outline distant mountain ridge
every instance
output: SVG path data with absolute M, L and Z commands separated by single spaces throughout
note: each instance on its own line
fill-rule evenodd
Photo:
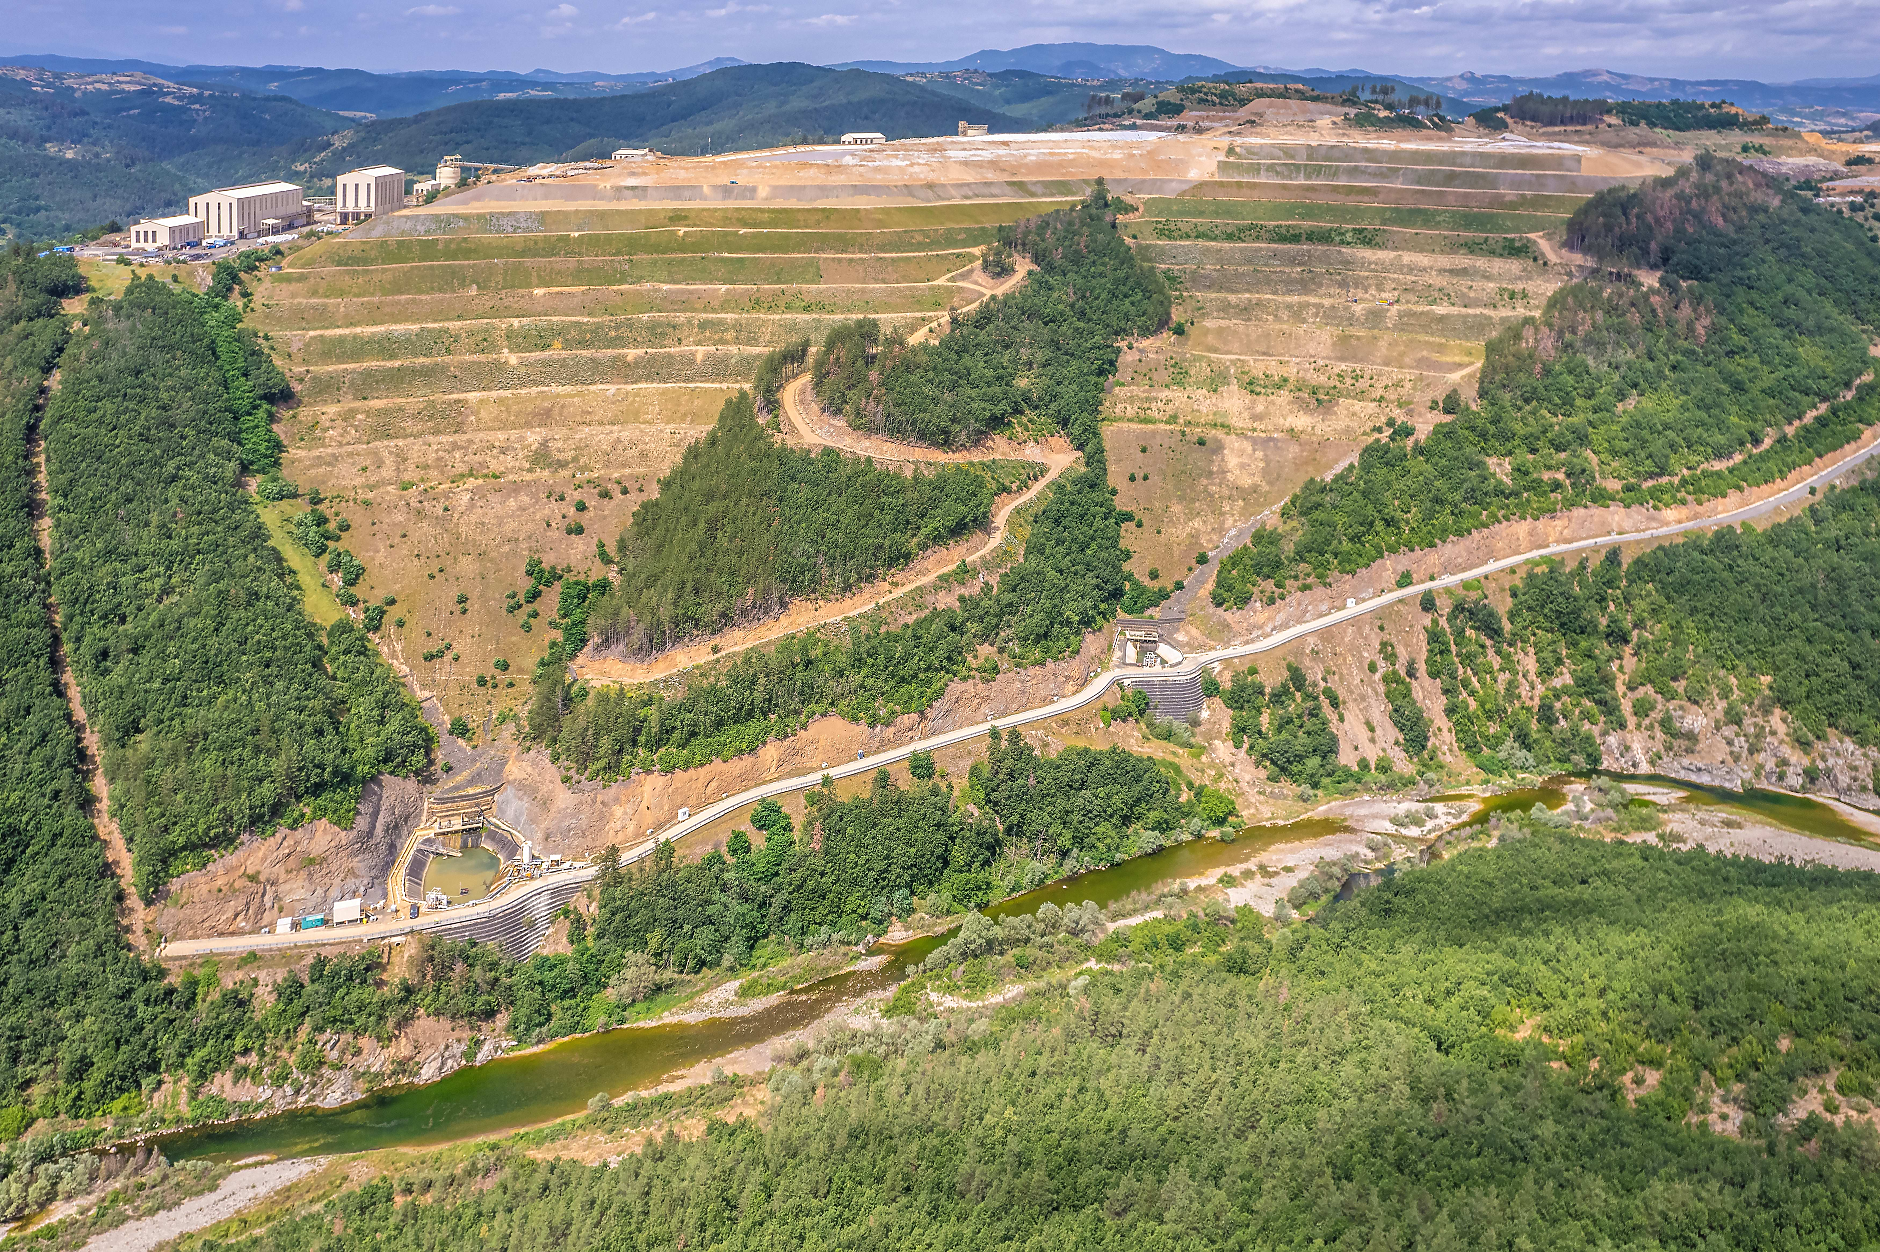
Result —
M 268 163 L 287 163 L 296 151 L 318 151 L 327 146 L 324 137 L 351 124 L 347 118 L 280 96 L 265 96 L 177 84 L 142 72 L 74 73 L 0 65 L 0 232 L 31 237 L 59 236 L 113 219 L 125 222 L 147 215 L 180 211 L 189 189 L 243 180 L 257 169 L 257 154 L 269 154 Z
M 523 73 L 506 71 L 423 70 L 377 73 L 360 69 L 290 66 L 168 65 L 145 61 L 77 58 L 48 54 L 0 55 L 0 64 L 37 67 L 61 72 L 94 74 L 143 73 L 169 81 L 265 95 L 280 95 L 332 112 L 390 117 L 408 116 L 466 101 L 486 99 L 587 99 L 642 91 L 661 84 L 682 81 L 744 62 L 734 57 L 721 57 L 675 70 L 610 74 L 597 71 L 562 72 L 538 69 Z
M 1174 53 L 1155 46 L 1081 43 L 1032 44 L 1009 50 L 984 50 L 946 62 L 910 63 L 887 61 L 860 61 L 835 64 L 831 68 L 856 68 L 894 74 L 974 69 L 991 72 L 1015 69 L 1061 77 L 1084 78 L 1143 78 L 1172 81 L 1186 77 L 1241 68 L 1217 58 L 1196 54 Z
M 1586 69 L 1541 78 L 1466 72 L 1445 77 L 1410 77 L 1410 81 L 1475 104 L 1503 103 L 1524 92 L 1620 100 L 1727 100 L 1749 110 L 1770 113 L 1776 120 L 1811 124 L 1818 121 L 1855 121 L 1860 113 L 1880 114 L 1880 74 L 1862 79 L 1821 79 L 1772 84 L 1750 79 L 1688 79 L 1633 74 L 1603 69 Z
M 895 76 L 790 63 L 734 66 L 634 94 L 583 100 L 485 100 L 456 105 L 407 118 L 384 118 L 351 127 L 330 150 L 306 165 L 303 173 L 316 181 L 353 167 L 382 161 L 412 170 L 425 170 L 441 153 L 460 152 L 475 159 L 510 164 L 604 156 L 616 145 L 649 145 L 676 155 L 760 148 L 856 130 L 880 131 L 891 138 L 952 134 L 960 120 L 989 125 L 995 132 L 1031 131 L 1032 123 Z

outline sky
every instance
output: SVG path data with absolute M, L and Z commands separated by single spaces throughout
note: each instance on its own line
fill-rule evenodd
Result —
M 1880 0 L 1260 0 L 753 0 L 433 0 L 415 5 L 393 0 L 225 0 L 211 10 L 114 0 L 14 0 L 8 51 L 142 59 L 166 63 L 322 65 L 381 71 L 430 68 L 631 72 L 677 68 L 723 55 L 751 61 L 946 60 L 984 49 L 1072 41 L 1156 45 L 1172 51 L 1201 53 L 1242 65 L 1344 68 L 1433 76 L 1463 71 L 1533 75 L 1596 67 L 1665 77 L 1785 80 L 1808 77 L 1865 76 L 1880 72 Z

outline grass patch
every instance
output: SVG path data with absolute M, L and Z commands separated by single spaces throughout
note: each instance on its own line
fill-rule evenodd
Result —
M 857 231 L 687 228 L 571 234 L 524 234 L 385 239 L 337 239 L 297 255 L 289 266 L 292 270 L 511 259 L 682 256 L 705 254 L 889 254 L 955 250 L 991 243 L 997 235 L 994 226 L 965 226 L 896 231 Z
M 930 283 L 972 263 L 977 256 L 967 251 L 907 256 L 837 257 L 761 255 L 721 256 L 696 255 L 625 258 L 555 258 L 331 268 L 271 275 L 262 301 L 440 294 L 479 296 L 486 293 L 541 288 L 606 287 L 653 283 L 747 286 L 904 283 Z
M 951 202 L 943 204 L 874 207 L 711 205 L 655 205 L 634 208 L 509 210 L 456 213 L 445 211 L 403 214 L 374 221 L 362 233 L 373 238 L 455 235 L 634 231 L 678 227 L 736 229 L 853 230 L 911 230 L 950 226 L 998 226 L 1074 203 L 1074 198 Z
M 1222 178 L 1253 181 L 1272 180 L 1318 183 L 1392 184 L 1402 186 L 1455 189 L 1589 195 L 1613 183 L 1611 178 L 1566 172 L 1411 166 L 1379 163 L 1324 163 L 1291 161 L 1240 162 L 1219 161 L 1218 172 Z
M 1363 204 L 1482 209 L 1570 216 L 1588 197 L 1580 194 L 1434 188 L 1378 184 L 1300 183 L 1281 181 L 1211 180 L 1181 194 L 1177 199 L 1198 200 L 1315 201 L 1334 204 Z
M 525 322 L 496 319 L 437 326 L 406 326 L 310 335 L 289 356 L 292 364 L 310 367 L 498 353 L 533 353 L 732 346 L 765 349 L 807 337 L 819 342 L 830 326 L 844 315 L 739 317 L 658 314 L 607 320 L 532 319 Z M 883 322 L 910 332 L 933 318 L 932 313 L 887 315 Z
M 719 313 L 723 314 L 877 316 L 916 312 L 936 313 L 979 297 L 979 292 L 961 287 L 812 284 L 797 286 L 677 287 L 612 287 L 484 292 L 471 302 L 455 294 L 300 299 L 291 289 L 266 294 L 245 322 L 259 329 L 274 332 L 481 321 L 500 318 L 609 317 Z
M 1144 216 L 1155 223 L 1158 238 L 1189 238 L 1198 236 L 1163 234 L 1163 229 L 1177 224 L 1250 223 L 1312 223 L 1328 225 L 1362 226 L 1490 234 L 1528 233 L 1563 226 L 1566 217 L 1560 215 L 1480 209 L 1363 204 L 1343 204 L 1279 200 L 1150 198 Z
M 304 512 L 308 506 L 302 501 L 291 500 L 274 503 L 257 503 L 258 511 L 267 528 L 272 545 L 281 553 L 299 581 L 305 610 L 310 618 L 323 630 L 347 614 L 326 583 L 315 559 L 289 537 L 286 527 L 288 518 L 295 513 Z
M 512 360 L 501 357 L 453 357 L 434 360 L 402 361 L 323 368 L 299 374 L 294 383 L 304 403 L 324 405 L 354 400 L 409 398 L 452 393 L 501 391 L 566 386 L 577 387 L 638 384 L 747 383 L 753 379 L 761 352 L 757 349 L 719 348 L 697 353 L 690 351 L 582 352 L 546 353 Z

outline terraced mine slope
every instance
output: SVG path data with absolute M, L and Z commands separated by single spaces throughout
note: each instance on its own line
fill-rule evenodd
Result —
M 250 323 L 268 332 L 301 400 L 283 427 L 289 479 L 314 490 L 367 572 L 356 590 L 367 605 L 393 595 L 382 639 L 448 711 L 485 724 L 526 699 L 531 662 L 545 651 L 558 597 L 521 603 L 530 555 L 583 579 L 601 576 L 595 541 L 613 545 L 630 514 L 770 350 L 862 314 L 911 331 L 986 294 L 976 255 L 1002 225 L 1080 197 L 1099 175 L 1141 207 L 1125 229 L 1178 286 L 1183 335 L 1165 333 L 1127 351 L 1106 416 L 1117 501 L 1142 521 L 1126 535 L 1138 576 L 1154 584 L 1188 577 L 1196 553 L 1351 453 L 1366 432 L 1406 414 L 1428 423 L 1430 401 L 1471 380 L 1485 339 L 1510 319 L 1537 310 L 1557 282 L 1538 240 L 1595 188 L 1629 174 L 1608 155 L 1504 143 L 1343 144 L 1120 134 L 890 145 L 893 151 L 755 153 L 709 162 L 675 160 L 558 183 L 496 183 L 380 219 L 299 253 L 258 287 Z M 307 506 L 273 505 L 277 523 Z
M 597 540 L 613 546 L 632 511 L 776 345 L 821 337 L 833 322 L 866 314 L 910 331 L 984 295 L 977 254 L 1004 223 L 1059 202 L 1023 199 L 903 207 L 647 205 L 456 211 L 445 205 L 388 216 L 296 254 L 258 288 L 249 323 L 268 333 L 300 401 L 280 430 L 288 446 L 285 474 L 345 528 L 336 544 L 356 554 L 368 572 L 354 590 L 368 606 L 392 595 L 381 639 L 448 711 L 482 724 L 526 699 L 530 663 L 546 649 L 556 596 L 522 605 L 528 557 L 598 578 Z M 270 508 L 279 523 L 307 508 L 306 497 Z
M 1469 394 L 1485 340 L 1512 320 L 1536 312 L 1567 275 L 1547 262 L 1543 233 L 1557 228 L 1592 191 L 1644 175 L 1587 172 L 1583 152 L 1501 144 L 1407 146 L 1254 140 L 1231 145 L 1212 178 L 1175 195 L 1142 197 L 1142 212 L 1126 229 L 1184 297 L 1177 306 L 1185 334 L 1163 336 L 1126 354 L 1105 415 L 1120 504 L 1145 520 L 1131 540 L 1139 576 L 1183 577 L 1197 552 L 1218 543 L 1229 517 L 1250 517 L 1285 498 L 1284 482 L 1332 468 L 1380 426 L 1404 418 L 1428 427 L 1431 404 L 1453 387 Z

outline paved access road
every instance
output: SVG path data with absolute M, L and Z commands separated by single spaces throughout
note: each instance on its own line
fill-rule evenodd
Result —
M 907 759 L 913 753 L 952 746 L 983 736 L 996 724 L 1001 730 L 1072 713 L 1101 699 L 1117 682 L 1139 677 L 1177 678 L 1221 663 L 1276 649 L 1307 635 L 1367 615 L 1386 605 L 1420 596 L 1427 589 L 1447 588 L 1540 559 L 1756 520 L 1808 499 L 1810 491 L 1842 477 L 1880 453 L 1880 441 L 1768 499 L 1708 518 L 1548 546 L 1379 594 L 1255 639 L 1186 658 L 1181 666 L 1152 671 L 1130 669 L 1102 671 L 1079 691 L 1048 704 L 946 732 L 810 774 L 765 783 L 706 806 L 622 853 L 623 864 L 650 856 L 658 844 L 679 839 L 759 800 L 817 786 L 823 777 L 840 778 L 872 773 L 878 768 Z M 427 915 L 416 921 L 395 920 L 344 929 L 277 935 L 230 936 L 168 944 L 163 954 L 172 957 L 380 938 L 432 929 L 513 905 L 549 884 L 543 879 L 487 905 Z M 568 872 L 591 879 L 595 869 Z M 568 882 L 566 875 L 555 875 L 553 881 Z

